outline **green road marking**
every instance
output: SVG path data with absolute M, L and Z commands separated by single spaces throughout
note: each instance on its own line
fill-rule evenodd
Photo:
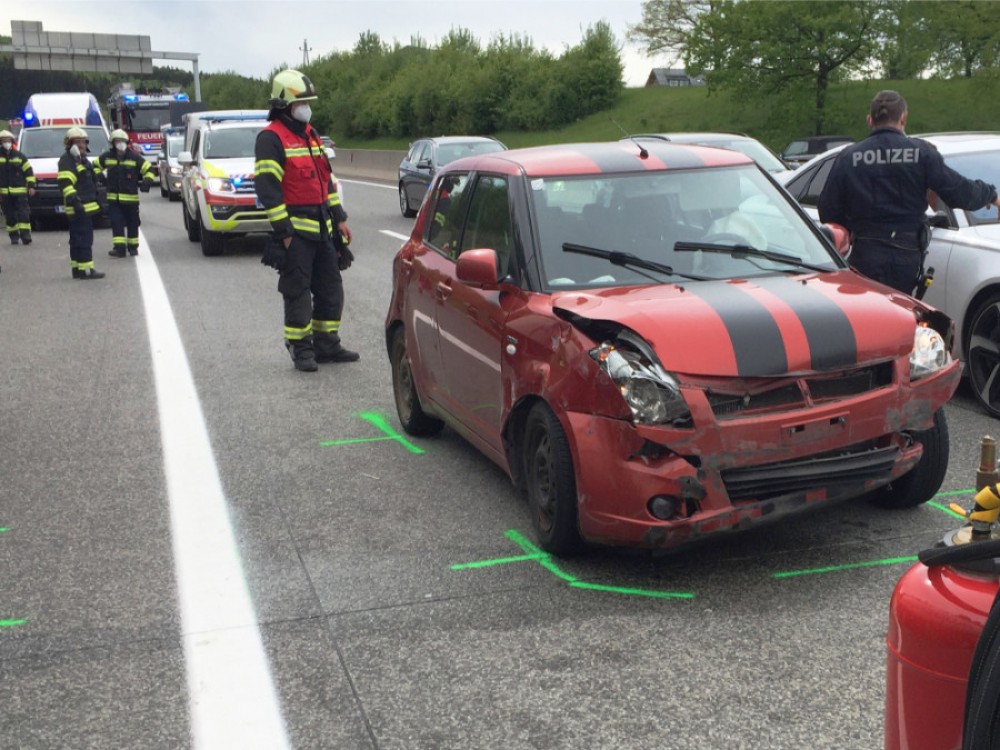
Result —
M 619 587 L 577 581 L 570 583 L 570 587 L 608 592 L 657 598 L 674 598 L 691 599 L 695 597 L 694 593 L 668 592 L 664 592 L 641 589 Z
M 386 435 L 379 437 L 347 439 L 327 441 L 321 441 L 320 445 L 326 447 L 391 440 L 397 442 L 410 452 L 416 454 L 423 454 L 425 451 L 412 443 L 392 428 L 382 416 L 374 412 L 365 412 L 355 415 L 370 423 Z
M 28 621 L 20 618 L 16 620 L 0 620 L 0 627 L 12 627 L 24 624 Z
M 4 527 L 0 527 L 0 533 L 8 532 L 9 530 L 9 528 Z
M 526 554 L 522 555 L 457 564 L 450 566 L 451 570 L 464 570 L 517 562 L 533 561 L 537 562 L 548 571 L 574 588 L 656 598 L 692 599 L 696 595 L 692 593 L 676 592 L 666 592 L 634 588 L 611 586 L 580 581 L 574 576 L 562 570 L 552 559 L 551 555 L 540 549 L 515 529 L 511 529 L 505 532 L 505 536 L 519 546 Z
M 967 517 L 963 515 L 956 512 L 950 508 L 944 505 L 937 503 L 933 501 L 928 501 L 926 504 L 939 510 L 949 515 L 959 519 L 966 520 Z
M 916 556 L 905 556 L 907 557 L 887 558 L 887 559 L 840 565 L 794 571 L 782 572 L 771 574 L 775 578 L 788 578 L 798 576 L 820 574 L 860 568 L 916 562 L 919 558 Z

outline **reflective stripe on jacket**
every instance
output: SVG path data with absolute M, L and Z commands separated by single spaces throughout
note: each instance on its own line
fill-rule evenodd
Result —
M 26 156 L 21 152 L 15 149 L 8 151 L 0 148 L 0 195 L 26 195 L 29 187 L 34 187 L 36 182 L 31 165 Z
M 84 211 L 87 215 L 96 214 L 101 210 L 97 199 L 97 179 L 101 169 L 83 155 L 78 162 L 67 149 L 58 161 L 58 181 L 68 216 L 73 216 L 75 212 L 74 204 L 78 200 L 82 203 Z
M 115 149 L 110 149 L 98 157 L 95 164 L 106 173 L 108 202 L 133 203 L 139 203 L 139 188 L 141 181 L 151 174 L 151 169 L 147 160 L 141 155 L 128 148 L 121 156 Z

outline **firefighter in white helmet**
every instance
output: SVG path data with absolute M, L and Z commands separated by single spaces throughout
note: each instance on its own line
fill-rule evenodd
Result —
M 283 70 L 274 77 L 270 101 L 269 124 L 257 137 L 255 152 L 255 190 L 265 209 L 273 231 L 273 239 L 261 262 L 279 270 L 278 290 L 284 299 L 285 343 L 297 371 L 316 372 L 318 363 L 357 361 L 360 355 L 342 346 L 339 334 L 344 298 L 341 270 L 348 267 L 353 257 L 347 247 L 351 236 L 322 141 L 309 122 L 311 115 L 310 102 L 318 99 L 312 82 L 298 70 Z
M 0 135 L 0 208 L 4 215 L 8 234 L 13 245 L 21 243 L 28 245 L 32 242 L 31 234 L 29 197 L 34 196 L 36 182 L 31 165 L 26 156 L 15 147 L 15 136 L 10 130 L 1 130 Z
M 100 211 L 97 195 L 97 185 L 100 169 L 87 158 L 88 134 L 83 128 L 75 126 L 68 129 L 64 139 L 65 151 L 58 161 L 58 182 L 62 193 L 69 225 L 69 245 L 73 279 L 91 280 L 104 278 L 105 274 L 95 269 L 93 259 L 93 219 Z
M 148 192 L 152 171 L 147 160 L 139 153 L 129 147 L 129 136 L 123 129 L 115 129 L 110 135 L 111 147 L 96 159 L 97 166 L 106 173 L 107 195 L 112 232 L 112 248 L 108 254 L 114 258 L 138 255 L 140 215 L 139 191 Z

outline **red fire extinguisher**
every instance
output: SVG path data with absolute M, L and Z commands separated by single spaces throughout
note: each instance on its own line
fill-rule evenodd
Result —
M 919 553 L 920 562 L 902 576 L 891 599 L 887 649 L 885 728 L 885 750 L 1000 750 L 1000 542 L 995 528 L 1000 509 L 1000 485 L 991 485 L 977 492 L 975 508 L 966 514 L 971 523 L 951 533 L 937 546 Z

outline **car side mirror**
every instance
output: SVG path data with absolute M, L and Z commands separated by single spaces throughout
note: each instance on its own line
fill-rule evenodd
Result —
M 946 213 L 946 212 L 939 210 L 933 213 L 928 219 L 929 225 L 933 228 L 938 228 L 947 229 L 951 227 L 951 223 Z
M 192 152 L 184 151 L 178 155 L 178 162 L 184 166 L 188 166 L 194 163 L 194 159 L 191 153 Z
M 416 167 L 419 169 L 432 169 L 432 164 L 430 159 L 426 158 L 419 160 Z
M 498 258 L 494 249 L 472 249 L 463 252 L 459 255 L 456 266 L 456 275 L 459 281 L 469 286 L 489 290 L 499 289 L 498 270 Z
M 334 159 L 335 157 L 335 152 L 333 148 L 327 147 L 325 149 L 325 153 L 328 160 Z

